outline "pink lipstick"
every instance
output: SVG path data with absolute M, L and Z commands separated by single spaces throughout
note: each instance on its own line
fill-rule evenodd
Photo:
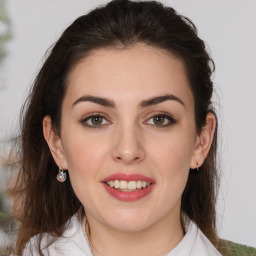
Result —
M 147 195 L 153 190 L 155 182 L 155 180 L 146 176 L 138 174 L 131 174 L 117 173 L 107 177 L 102 180 L 102 183 L 108 193 L 115 198 L 122 201 L 129 202 L 138 200 Z

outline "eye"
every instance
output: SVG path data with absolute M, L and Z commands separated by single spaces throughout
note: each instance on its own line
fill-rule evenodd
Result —
M 152 125 L 159 127 L 167 127 L 177 122 L 174 118 L 168 115 L 164 114 L 157 114 L 153 116 L 149 119 L 148 119 L 146 123 Z
M 94 115 L 89 116 L 85 118 L 81 121 L 84 126 L 91 128 L 100 128 L 104 125 L 110 124 L 110 122 L 103 116 L 98 114 L 94 114 Z

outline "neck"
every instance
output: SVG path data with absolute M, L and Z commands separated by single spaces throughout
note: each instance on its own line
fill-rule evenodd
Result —
M 182 239 L 184 235 L 184 233 L 180 219 L 180 215 L 176 216 L 166 216 L 152 225 L 140 231 L 132 231 L 126 232 L 113 229 L 94 220 L 88 216 L 87 217 L 90 227 L 90 234 L 89 239 L 94 255 L 95 256 L 116 256 L 121 255 L 126 256 L 130 255 L 137 256 L 145 255 L 156 256 L 164 255 L 171 251 Z

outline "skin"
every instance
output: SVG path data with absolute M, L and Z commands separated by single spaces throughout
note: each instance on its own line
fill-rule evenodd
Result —
M 50 116 L 45 116 L 43 123 L 44 135 L 57 165 L 68 170 L 73 188 L 78 198 L 84 206 L 91 233 L 90 238 L 95 255 L 162 255 L 167 253 L 177 245 L 185 235 L 180 220 L 181 197 L 187 181 L 189 169 L 199 167 L 203 162 L 210 148 L 216 123 L 214 116 L 209 113 L 206 119 L 206 125 L 200 134 L 196 133 L 193 97 L 182 61 L 165 51 L 139 43 L 127 49 L 107 48 L 94 51 L 74 67 L 70 75 L 67 90 L 62 107 L 61 136 L 56 135 L 52 129 Z M 101 182 L 106 177 L 117 172 L 126 173 L 138 173 L 154 179 L 156 182 L 150 194 L 134 202 L 125 202 L 117 200 L 107 193 Z M 166 100 L 158 104 L 141 107 L 142 102 L 157 96 L 173 95 L 179 99 L 182 103 L 176 100 Z M 107 107 L 93 102 L 77 100 L 86 95 L 109 99 L 116 107 Z M 103 116 L 102 123 L 95 128 L 89 127 L 92 123 L 92 119 L 88 119 L 92 114 Z M 153 117 L 162 113 L 160 124 Z M 172 116 L 171 121 L 163 115 Z

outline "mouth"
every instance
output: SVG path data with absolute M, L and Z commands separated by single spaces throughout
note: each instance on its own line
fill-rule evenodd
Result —
M 119 173 L 110 176 L 104 179 L 102 182 L 107 192 L 113 197 L 121 201 L 129 202 L 138 200 L 148 195 L 153 189 L 155 184 L 154 180 L 148 177 L 138 174 L 127 174 Z
M 110 187 L 114 188 L 118 190 L 126 192 L 130 192 L 137 191 L 141 189 L 144 189 L 150 186 L 152 183 L 142 180 L 124 181 L 126 180 L 110 180 L 112 181 L 108 181 L 104 183 Z

